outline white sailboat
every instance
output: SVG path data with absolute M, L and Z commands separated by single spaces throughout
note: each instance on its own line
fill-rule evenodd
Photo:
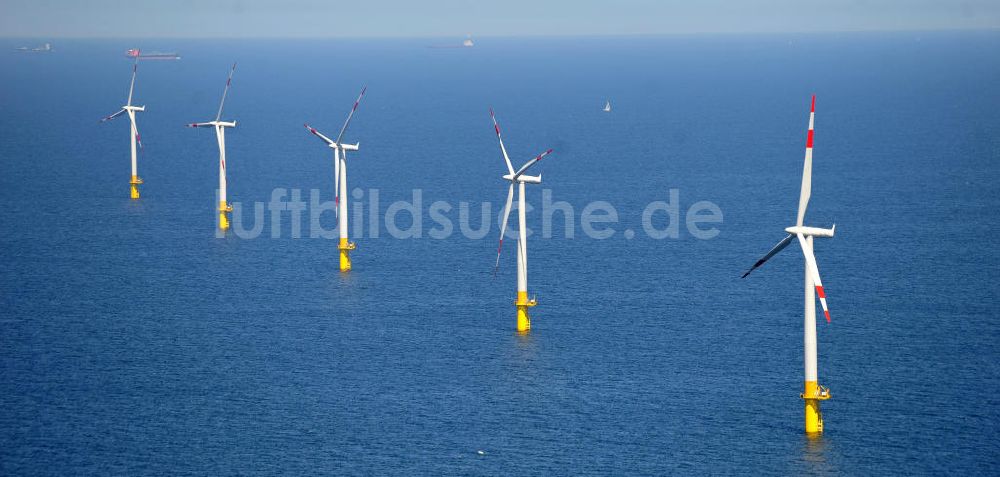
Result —
M 607 101 L 606 104 L 603 109 L 604 112 L 611 112 L 611 106 L 610 101 Z

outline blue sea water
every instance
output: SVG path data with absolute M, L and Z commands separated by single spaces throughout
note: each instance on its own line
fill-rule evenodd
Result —
M 472 49 L 431 49 L 425 40 L 62 41 L 51 54 L 15 53 L 13 40 L 0 41 L 0 471 L 5 475 L 321 474 L 994 474 L 1000 464 L 1000 320 L 996 315 L 1000 187 L 1000 33 L 980 32 L 630 38 L 480 39 Z M 224 117 L 239 122 L 227 135 L 231 201 L 267 203 L 276 187 L 333 194 L 331 154 L 301 126 L 305 122 L 334 135 L 362 84 L 370 87 L 347 136 L 363 149 L 349 157 L 350 187 L 363 189 L 362 205 L 377 188 L 382 209 L 421 190 L 423 238 L 358 237 L 352 273 L 338 273 L 336 240 L 291 238 L 291 215 L 283 213 L 274 239 L 268 213 L 261 238 L 215 237 L 217 150 L 212 132 L 183 128 L 187 122 L 212 120 L 230 62 L 239 61 Z M 831 387 L 822 439 L 808 440 L 802 432 L 802 257 L 795 244 L 744 281 L 739 275 L 784 235 L 797 207 L 809 96 L 817 93 L 814 183 L 807 224 L 838 227 L 835 239 L 817 239 L 816 248 L 833 320 L 818 326 L 820 382 Z M 545 183 L 528 188 L 531 224 L 529 289 L 539 300 L 528 337 L 514 334 L 515 257 L 509 246 L 495 280 L 496 215 L 505 198 L 504 171 L 487 111 L 496 108 L 508 148 L 518 164 L 551 146 L 556 151 L 538 166 Z M 128 200 L 127 121 L 97 124 L 125 101 L 130 65 L 122 52 L 131 47 L 180 51 L 182 61 L 140 63 L 136 94 L 140 112 L 142 200 Z M 724 216 L 715 239 L 697 240 L 681 224 L 679 237 L 656 240 L 642 232 L 641 212 L 651 201 L 667 201 L 676 188 L 682 214 L 698 200 L 715 203 Z M 596 200 L 610 202 L 620 215 L 610 239 L 587 238 L 578 213 Z M 564 237 L 562 214 L 556 214 L 553 239 L 539 235 L 542 190 L 575 207 L 574 238 Z M 457 206 L 471 202 L 475 227 L 483 201 L 492 205 L 490 234 L 475 240 L 458 233 Z M 446 239 L 429 238 L 428 204 L 449 201 L 456 232 Z

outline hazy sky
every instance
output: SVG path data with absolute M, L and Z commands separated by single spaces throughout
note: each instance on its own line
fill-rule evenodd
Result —
M 462 36 L 468 33 L 479 36 L 560 35 L 618 35 L 637 34 L 844 31 L 966 29 L 1000 28 L 1000 0 L 703 0 L 592 0 L 362 0 L 350 1 L 292 0 L 284 2 L 269 0 L 89 0 L 70 1 L 48 0 L 0 0 L 0 36 L 7 37 L 388 37 Z

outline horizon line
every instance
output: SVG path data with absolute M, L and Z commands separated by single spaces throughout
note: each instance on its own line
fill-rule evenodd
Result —
M 298 36 L 292 35 L 269 35 L 255 36 L 229 35 L 207 36 L 20 36 L 7 36 L 0 33 L 0 40 L 41 40 L 48 39 L 71 40 L 154 40 L 158 39 L 173 40 L 350 40 L 394 40 L 457 39 L 470 37 L 475 38 L 500 39 L 535 38 L 615 38 L 660 37 L 727 36 L 829 35 L 834 34 L 923 33 L 1000 33 L 1000 26 L 984 28 L 946 28 L 894 29 L 818 30 L 760 31 L 716 31 L 637 33 L 514 34 L 484 34 L 480 35 L 470 34 L 442 35 L 361 35 L 329 36 L 307 35 Z

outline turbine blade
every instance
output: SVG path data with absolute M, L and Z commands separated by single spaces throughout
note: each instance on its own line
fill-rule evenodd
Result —
M 511 209 L 512 201 L 514 194 L 514 182 L 511 182 L 503 214 L 503 217 L 499 242 L 497 253 L 497 257 L 494 270 L 494 278 L 496 275 L 502 248 L 503 241 Z
M 116 118 L 120 116 L 126 112 L 126 109 L 122 109 L 117 112 L 111 115 L 105 117 L 99 120 L 99 122 L 106 122 Z
M 132 105 L 132 100 L 135 81 L 137 69 L 137 65 L 139 58 L 139 51 L 137 48 L 135 59 L 133 66 L 133 71 L 132 75 L 127 103 L 128 107 Z
M 335 148 L 335 212 L 335 216 L 339 217 L 339 190 L 341 179 L 341 163 L 340 150 Z
M 811 193 L 812 160 L 814 129 L 815 103 L 815 94 L 812 98 L 810 116 L 807 137 L 806 147 L 800 196 L 796 225 L 802 226 Z
M 314 135 L 318 137 L 322 140 L 327 144 L 331 145 L 335 143 L 330 139 L 307 124 L 303 125 Z
M 132 131 L 135 136 L 136 140 L 137 143 L 140 149 L 143 148 L 139 132 L 138 131 L 137 126 L 134 121 L 131 124 Z
M 789 234 L 775 245 L 774 247 L 761 258 L 749 269 L 740 278 L 745 278 L 753 271 L 761 266 L 772 257 L 788 246 L 791 242 L 793 235 Z
M 810 273 L 818 296 L 822 306 L 825 316 L 827 322 L 830 323 L 830 314 L 827 307 L 826 298 L 819 272 L 813 249 L 802 234 L 797 234 L 798 238 Z
M 224 90 L 217 115 L 215 120 L 218 121 L 220 120 L 226 98 L 231 84 L 231 80 L 236 67 L 236 63 L 234 63 L 229 74 Z
M 521 239 L 520 234 L 518 234 L 516 243 L 518 248 L 521 253 L 518 254 L 517 260 L 519 266 L 526 270 L 525 262 L 526 252 L 526 245 Z
M 551 148 L 535 157 L 523 165 L 513 176 L 513 180 L 515 180 L 525 172 L 533 165 L 549 154 L 553 152 Z
M 507 167 L 510 174 L 514 174 L 514 170 L 504 145 L 501 135 L 499 126 L 492 108 L 490 108 L 490 114 L 495 127 L 496 132 L 502 153 L 504 159 Z
M 367 86 L 364 86 L 361 92 L 355 102 L 340 132 L 336 141 L 337 144 L 340 144 L 350 122 L 355 112 L 358 108 L 360 102 L 367 89 Z

